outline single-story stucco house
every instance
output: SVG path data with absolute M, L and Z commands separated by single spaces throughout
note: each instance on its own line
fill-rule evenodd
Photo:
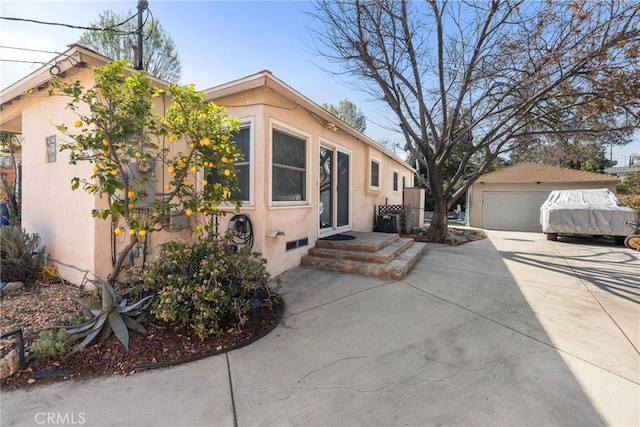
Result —
M 542 227 L 539 221 L 541 206 L 553 190 L 607 188 L 614 191 L 620 181 L 618 177 L 606 174 L 595 173 L 528 162 L 523 162 L 480 176 L 468 191 L 467 203 L 469 214 L 469 226 L 487 229 L 542 232 Z
M 373 232 L 376 206 L 383 204 L 403 204 L 403 188 L 413 185 L 414 170 L 392 152 L 346 124 L 266 70 L 256 74 L 205 90 L 206 99 L 226 107 L 229 114 L 240 118 L 241 131 L 236 140 L 246 159 L 237 165 L 240 175 L 242 210 L 252 221 L 254 250 L 262 253 L 267 260 L 269 272 L 275 276 L 297 265 L 319 238 L 346 231 Z M 92 218 L 91 211 L 107 202 L 83 191 L 71 191 L 70 182 L 73 176 L 91 177 L 91 164 L 70 165 L 67 152 L 57 150 L 56 143 L 63 139 L 55 125 L 74 122 L 76 115 L 65 108 L 67 100 L 62 97 L 48 96 L 49 81 L 56 75 L 72 81 L 80 80 L 86 88 L 92 85 L 91 68 L 108 63 L 109 59 L 78 45 L 74 45 L 46 65 L 0 92 L 0 130 L 23 135 L 22 170 L 23 175 L 22 226 L 29 232 L 39 233 L 47 249 L 49 263 L 56 264 L 62 277 L 78 284 L 87 271 L 104 278 L 111 269 L 113 257 L 125 244 L 124 239 L 113 242 L 110 222 Z M 189 237 L 185 229 L 151 233 L 145 256 L 152 260 L 161 241 Z M 301 178 L 296 188 L 278 182 L 281 167 L 293 169 Z M 157 164 L 154 172 L 162 189 L 163 164 Z M 162 112 L 161 100 L 157 99 L 156 112 Z M 226 230 L 229 215 L 219 226 Z M 167 82 L 154 80 L 161 87 Z

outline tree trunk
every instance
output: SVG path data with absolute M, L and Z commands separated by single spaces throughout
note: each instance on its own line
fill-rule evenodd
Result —
M 111 273 L 107 276 L 107 281 L 110 286 L 114 287 L 116 283 L 121 270 L 122 270 L 123 265 L 126 258 L 131 252 L 138 240 L 136 236 L 132 236 L 130 241 L 124 249 L 120 253 L 117 258 L 114 266 Z
M 443 196 L 440 199 L 436 198 L 433 216 L 432 216 L 430 225 L 427 231 L 427 237 L 431 242 L 442 243 L 444 242 L 448 234 L 447 209 L 447 204 Z

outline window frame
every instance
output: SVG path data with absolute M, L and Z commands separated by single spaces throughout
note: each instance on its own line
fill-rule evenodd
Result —
M 294 207 L 311 206 L 311 190 L 310 186 L 311 178 L 311 162 L 312 140 L 311 134 L 274 118 L 269 118 L 268 134 L 269 142 L 269 158 L 268 165 L 269 171 L 268 194 L 268 205 L 271 207 Z M 303 140 L 305 145 L 304 190 L 305 196 L 303 200 L 273 200 L 274 194 L 273 195 L 274 176 L 273 172 L 274 166 L 274 155 L 273 151 L 274 145 L 273 139 L 274 131 L 276 131 Z
M 399 191 L 399 172 L 397 169 L 393 169 L 392 172 L 392 189 L 393 193 L 398 193 Z
M 369 180 L 370 188 L 371 190 L 380 191 L 381 186 L 380 183 L 380 176 L 382 167 L 381 166 L 381 160 L 377 158 L 372 156 L 371 158 L 370 156 L 369 175 Z M 377 185 L 374 185 L 373 180 L 374 177 L 373 172 L 373 163 L 377 164 Z
M 46 163 L 57 163 L 57 135 L 54 134 L 45 138 L 46 148 Z M 49 149 L 53 146 L 53 150 Z
M 254 124 L 255 120 L 253 116 L 249 117 L 245 117 L 239 118 L 239 129 L 249 128 L 249 149 L 250 153 L 248 161 L 247 158 L 241 162 L 234 163 L 234 167 L 240 164 L 249 164 L 249 178 L 248 182 L 249 190 L 248 188 L 249 199 L 245 200 L 237 199 L 242 203 L 243 207 L 247 206 L 250 207 L 254 206 L 254 197 L 255 193 L 254 188 L 254 181 L 253 179 L 255 171 L 255 128 Z M 225 203 L 224 206 L 232 206 L 228 203 Z M 212 171 L 211 171 L 205 175 L 208 177 Z

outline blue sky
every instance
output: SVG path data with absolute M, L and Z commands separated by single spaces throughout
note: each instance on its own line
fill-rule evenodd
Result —
M 182 83 L 194 83 L 198 89 L 204 89 L 268 69 L 277 77 L 318 104 L 325 102 L 337 105 L 341 99 L 348 98 L 361 108 L 368 119 L 366 134 L 376 140 L 384 139 L 402 144 L 402 135 L 383 128 L 391 125 L 388 112 L 383 104 L 373 101 L 369 95 L 351 87 L 344 78 L 334 76 L 322 68 L 334 70 L 338 68 L 312 52 L 312 35 L 309 30 L 317 24 L 305 13 L 313 7 L 308 1 L 183 1 L 149 0 L 149 7 L 155 17 L 174 40 L 178 49 L 182 66 Z M 23 18 L 85 26 L 96 20 L 99 12 L 108 9 L 123 13 L 136 10 L 137 0 L 117 1 L 0 1 L 0 16 Z M 82 31 L 60 27 L 0 20 L 0 45 L 61 52 L 78 38 Z M 0 87 L 4 88 L 38 68 L 38 65 L 14 63 L 2 61 L 0 65 Z M 48 61 L 54 54 L 19 51 L 0 47 L 0 58 L 30 61 Z M 631 154 L 640 154 L 640 134 L 626 148 L 613 147 L 613 159 L 625 163 Z

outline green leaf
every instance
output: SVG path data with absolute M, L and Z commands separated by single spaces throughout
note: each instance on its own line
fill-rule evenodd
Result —
M 150 305 L 152 297 L 154 296 L 148 296 L 133 305 L 121 309 L 119 308 L 118 307 L 118 312 L 122 313 L 126 313 L 130 315 L 135 315 L 132 313 L 134 310 L 139 311 L 144 311 Z
M 109 323 L 114 333 L 118 339 L 128 350 L 129 336 L 127 325 L 120 314 L 114 312 L 109 314 Z
M 92 312 L 97 309 L 99 313 L 100 306 L 96 304 L 81 298 L 69 294 L 68 297 L 85 308 L 92 311 Z
M 96 318 L 94 318 L 89 321 L 81 325 L 75 327 L 69 328 L 66 329 L 67 333 L 72 334 L 77 334 L 81 332 L 83 332 L 92 328 L 96 323 Z
M 113 309 L 114 303 L 114 296 L 112 293 L 113 288 L 104 282 L 101 287 L 102 307 L 103 312 L 109 312 Z
M 127 315 L 122 315 L 122 317 L 127 327 L 138 332 L 142 333 L 146 333 L 146 329 L 144 327 L 138 320 L 134 319 Z

